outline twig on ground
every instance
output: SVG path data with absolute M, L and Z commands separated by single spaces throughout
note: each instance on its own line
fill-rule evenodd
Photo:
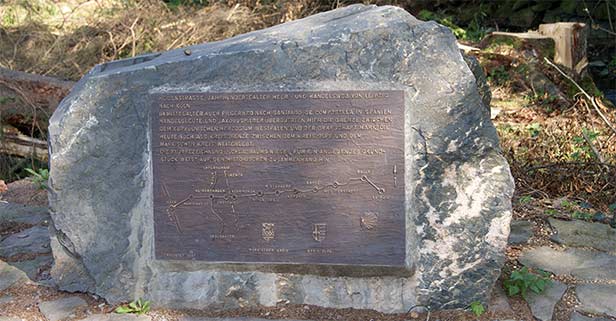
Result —
M 599 152 L 595 145 L 593 144 L 591 140 L 588 136 L 586 132 L 586 130 L 582 130 L 582 135 L 584 139 L 590 147 L 593 153 L 600 163 L 605 163 L 605 161 L 603 157 Z
M 616 134 L 616 129 L 612 123 L 605 117 L 598 106 L 597 105 L 594 99 L 594 97 L 590 96 L 579 84 L 568 75 L 565 73 L 552 62 L 548 59 L 545 56 L 544 59 L 548 64 L 554 68 L 562 75 L 567 79 L 573 83 L 587 98 L 590 101 L 594 108 L 602 119 L 615 134 Z
M 616 169 L 615 165 L 601 163 L 593 162 L 563 162 L 559 163 L 552 163 L 534 166 L 526 168 L 522 168 L 527 172 L 530 172 L 535 170 L 548 168 L 553 167 L 569 167 L 582 166 L 589 165 L 602 166 L 606 166 L 611 168 Z

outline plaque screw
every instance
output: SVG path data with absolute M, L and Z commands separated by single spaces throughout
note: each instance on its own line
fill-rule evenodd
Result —
M 192 53 L 190 49 L 186 49 L 185 48 L 184 53 L 186 56 L 190 56 Z

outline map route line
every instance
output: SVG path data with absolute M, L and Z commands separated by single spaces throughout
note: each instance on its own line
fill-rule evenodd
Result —
M 217 196 L 213 194 L 206 196 L 195 196 L 191 194 L 186 198 L 169 206 L 175 208 L 192 199 L 223 199 L 225 200 L 250 197 L 258 197 L 274 195 L 281 195 L 287 193 L 299 194 L 312 192 L 315 193 L 330 188 L 335 188 L 352 185 L 356 182 L 362 182 L 367 184 L 374 188 L 379 194 L 383 194 L 386 190 L 379 186 L 368 178 L 367 176 L 363 176 L 360 178 L 351 178 L 345 183 L 340 183 L 336 182 L 318 187 L 300 190 L 300 189 L 279 190 L 268 192 L 264 192 L 260 191 L 255 193 L 237 195 L 235 194 L 229 193 L 223 196 Z
M 184 199 L 171 205 L 167 208 L 167 212 L 171 217 L 177 229 L 178 233 L 182 234 L 182 227 L 175 211 L 177 207 L 193 199 L 210 199 L 210 209 L 213 215 L 220 221 L 222 225 L 220 234 L 223 234 L 226 225 L 223 218 L 217 213 L 214 207 L 214 199 L 235 200 L 238 198 L 259 197 L 274 195 L 278 196 L 287 193 L 299 194 L 306 193 L 316 193 L 329 188 L 335 189 L 339 187 L 362 183 L 368 184 L 376 190 L 378 194 L 383 194 L 386 190 L 379 186 L 367 177 L 365 175 L 359 178 L 351 178 L 345 183 L 338 183 L 336 180 L 332 183 L 309 189 L 305 189 L 301 190 L 296 188 L 288 190 L 278 190 L 271 192 L 263 192 L 261 191 L 254 193 L 238 195 L 232 193 L 222 196 L 217 196 L 213 194 L 206 196 L 195 196 L 191 193 Z M 239 222 L 239 215 L 235 210 L 233 204 L 231 204 L 231 209 L 234 216 L 234 223 L 236 227 Z

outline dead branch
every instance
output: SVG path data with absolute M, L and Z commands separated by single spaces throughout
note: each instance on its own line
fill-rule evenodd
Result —
M 602 119 L 615 134 L 616 134 L 616 129 L 610 121 L 603 114 L 593 98 L 595 97 L 590 96 L 579 84 L 568 75 L 565 73 L 553 63 L 548 59 L 544 57 L 544 59 L 548 64 L 554 68 L 562 75 L 567 79 L 573 83 L 587 98 L 591 103 L 594 108 Z
M 582 130 L 582 135 L 584 139 L 590 147 L 593 153 L 600 163 L 605 163 L 605 161 L 603 157 L 599 152 L 595 145 L 593 144 L 591 139 L 588 136 L 585 130 Z

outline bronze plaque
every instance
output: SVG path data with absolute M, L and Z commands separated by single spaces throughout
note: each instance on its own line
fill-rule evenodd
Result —
M 405 265 L 404 96 L 403 91 L 324 91 L 318 92 L 192 93 L 159 94 L 154 96 L 151 127 L 154 182 L 155 253 L 157 259 L 176 260 L 200 260 L 209 262 L 400 266 Z

